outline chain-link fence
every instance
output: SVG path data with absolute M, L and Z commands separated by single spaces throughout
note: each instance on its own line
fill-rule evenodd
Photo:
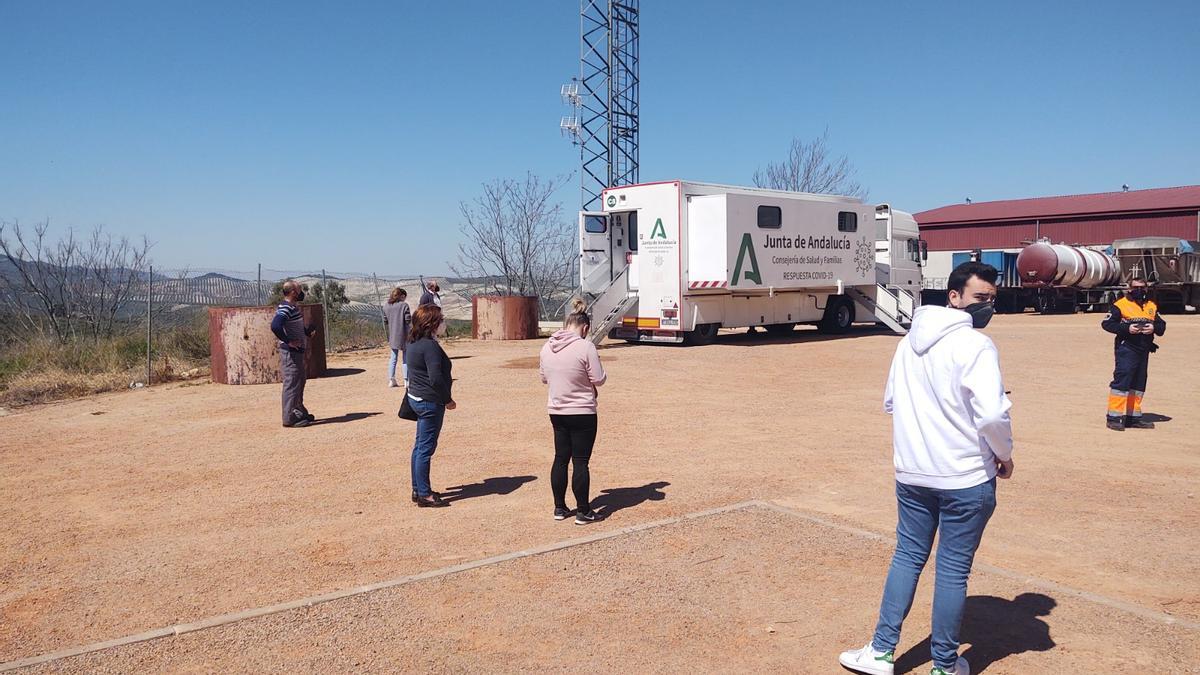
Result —
M 147 381 L 153 378 L 153 360 L 158 348 L 156 344 L 163 335 L 178 333 L 180 325 L 191 325 L 193 332 L 199 331 L 206 320 L 206 307 L 266 306 L 278 302 L 283 281 L 290 279 L 301 283 L 307 290 L 308 302 L 317 301 L 325 306 L 325 344 L 328 352 L 382 346 L 387 340 L 383 309 L 392 290 L 398 287 L 406 290 L 408 303 L 415 309 L 423 290 L 423 283 L 433 280 L 438 282 L 443 310 L 456 333 L 469 332 L 472 296 L 488 290 L 484 282 L 443 276 L 403 276 L 329 270 L 290 270 L 258 266 L 253 271 L 215 268 L 153 269 L 135 289 L 131 297 L 129 319 L 144 313 L 146 324 Z

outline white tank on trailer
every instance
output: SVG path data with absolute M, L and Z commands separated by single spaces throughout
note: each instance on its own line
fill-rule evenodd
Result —
M 1120 265 L 1115 257 L 1094 249 L 1044 242 L 1037 242 L 1026 247 L 1019 255 L 1017 261 L 1018 273 L 1024 285 L 1039 286 L 1065 286 L 1083 288 L 1095 288 L 1119 283 L 1121 279 Z

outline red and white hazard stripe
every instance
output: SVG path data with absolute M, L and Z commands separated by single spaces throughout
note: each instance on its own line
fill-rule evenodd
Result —
M 727 281 L 692 281 L 689 285 L 689 289 L 718 288 L 725 288 L 729 285 Z

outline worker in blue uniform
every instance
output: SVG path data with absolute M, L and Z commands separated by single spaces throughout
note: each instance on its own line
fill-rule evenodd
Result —
M 1142 403 L 1146 387 L 1149 355 L 1158 349 L 1153 337 L 1164 335 L 1166 327 L 1154 301 L 1150 300 L 1148 284 L 1144 279 L 1132 279 L 1124 296 L 1113 303 L 1108 314 L 1102 323 L 1103 329 L 1115 335 L 1115 367 L 1110 389 L 1106 420 L 1107 428 L 1123 432 L 1126 428 L 1149 429 L 1155 427 L 1152 422 L 1142 419 Z

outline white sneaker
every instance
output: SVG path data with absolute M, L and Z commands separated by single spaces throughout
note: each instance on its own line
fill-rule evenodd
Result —
M 394 379 L 389 379 L 388 383 L 388 387 L 391 388 L 395 388 L 399 386 L 396 380 Z
M 841 665 L 851 670 L 872 675 L 892 675 L 894 670 L 894 651 L 881 652 L 876 651 L 869 642 L 864 648 L 843 652 L 838 659 Z
M 931 668 L 930 675 L 970 675 L 970 670 L 969 663 L 963 658 L 960 655 L 957 659 L 956 664 L 953 670 L 948 670 L 935 666 Z

